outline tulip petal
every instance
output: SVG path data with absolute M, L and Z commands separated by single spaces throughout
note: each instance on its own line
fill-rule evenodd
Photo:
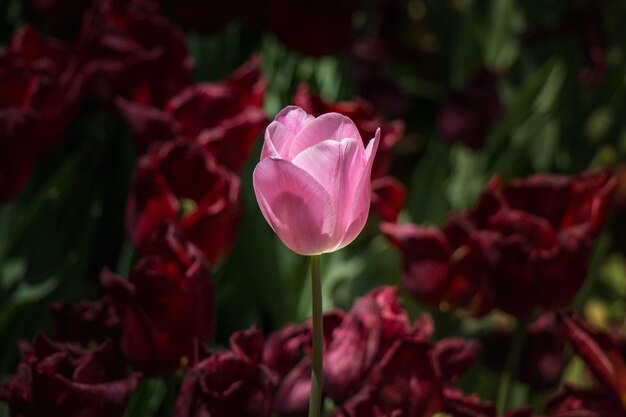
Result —
M 306 124 L 315 119 L 315 117 L 309 114 L 298 106 L 288 106 L 283 109 L 276 115 L 275 120 L 279 123 L 284 126 L 292 132 L 294 136 L 298 134 Z
M 340 141 L 346 138 L 351 138 L 361 142 L 362 140 L 358 130 L 353 121 L 347 117 L 337 113 L 327 113 L 307 123 L 302 128 L 291 143 L 287 159 L 292 160 L 302 151 L 326 140 L 331 140 Z
M 328 249 L 328 243 L 335 229 L 336 219 L 334 206 L 330 194 L 310 175 L 300 168 L 287 161 L 280 159 L 268 158 L 258 164 L 253 174 L 253 183 L 257 200 L 265 218 L 287 247 L 297 253 L 304 255 L 320 254 Z
M 329 194 L 333 200 L 336 216 L 336 232 L 333 236 L 333 246 L 341 241 L 348 224 L 353 198 L 359 183 L 360 173 L 364 170 L 365 160 L 362 143 L 353 139 L 345 139 L 340 142 L 331 140 L 321 142 L 303 151 L 294 158 L 292 163 L 301 168 L 313 177 Z
M 315 119 L 313 116 L 307 113 L 299 107 L 295 106 L 288 106 L 280 111 L 276 116 L 274 120 L 267 128 L 265 134 L 265 140 L 260 159 L 262 160 L 268 157 L 280 157 L 287 160 L 287 151 L 294 138 L 306 124 Z
M 376 132 L 374 139 L 370 140 L 366 149 L 365 153 L 367 160 L 367 166 L 361 171 L 361 176 L 355 192 L 352 198 L 352 204 L 345 234 L 340 243 L 332 250 L 337 250 L 343 248 L 353 241 L 363 228 L 366 222 L 368 217 L 371 199 L 371 174 L 372 168 L 380 140 L 380 127 Z

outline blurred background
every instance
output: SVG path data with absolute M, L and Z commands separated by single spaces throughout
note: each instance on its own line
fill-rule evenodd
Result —
M 323 257 L 324 307 L 349 310 L 356 298 L 383 284 L 401 285 L 403 258 L 378 231 L 383 220 L 442 227 L 449 215 L 474 206 L 491 176 L 499 174 L 504 182 L 538 173 L 575 174 L 608 167 L 615 170 L 618 182 L 609 219 L 591 257 L 588 280 L 571 305 L 599 327 L 624 326 L 626 287 L 624 256 L 626 249 L 626 139 L 626 75 L 626 3 L 619 0 L 409 0 L 258 1 L 144 0 L 4 0 L 0 1 L 0 227 L 0 383 L 9 383 L 19 361 L 18 341 L 60 331 L 53 317 L 69 320 L 54 303 L 97 300 L 107 294 L 100 271 L 108 270 L 128 279 L 162 216 L 202 250 L 211 266 L 214 286 L 215 346 L 226 346 L 232 332 L 256 324 L 266 333 L 310 316 L 308 260 L 290 252 L 276 237 L 259 212 L 252 187 L 252 172 L 258 160 L 264 129 L 282 107 L 295 103 L 314 115 L 335 110 L 351 116 L 367 142 L 380 125 L 384 136 L 374 175 L 382 190 L 389 180 L 404 190 L 394 194 L 391 214 L 375 206 L 362 236 L 346 249 Z M 425 310 L 434 315 L 437 335 L 478 335 L 483 328 L 508 322 L 507 316 L 496 312 L 481 320 L 450 313 L 448 305 L 426 306 L 400 291 L 411 317 Z M 464 383 L 485 398 L 492 398 L 498 378 L 481 372 L 481 388 L 475 387 L 476 375 L 469 375 Z M 213 210 L 203 218 L 198 214 L 205 205 Z M 199 157 L 203 168 L 190 168 Z M 153 386 L 152 395 L 165 395 Z

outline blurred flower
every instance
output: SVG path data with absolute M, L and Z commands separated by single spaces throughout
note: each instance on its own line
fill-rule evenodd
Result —
M 461 90 L 453 92 L 444 102 L 440 109 L 437 122 L 437 127 L 439 134 L 443 140 L 449 143 L 462 143 L 475 150 L 482 148 L 491 128 L 503 118 L 503 108 L 497 90 L 498 75 L 489 69 L 479 68 L 474 73 L 465 87 Z
M 412 328 L 408 315 L 404 310 L 394 288 L 390 287 L 380 287 L 357 299 L 352 309 L 333 333 L 332 340 L 327 349 L 324 366 L 325 386 L 328 395 L 336 403 L 340 403 L 361 387 L 374 365 L 378 363 L 386 352 L 395 341 L 404 337 L 424 340 L 429 337 L 431 328 L 426 328 L 424 334 L 421 328 Z
M 396 222 L 398 217 L 404 206 L 406 195 L 406 190 L 402 183 L 390 176 L 375 179 L 372 182 L 372 206 L 383 221 L 390 222 Z
M 22 13 L 28 21 L 36 24 L 41 27 L 46 27 L 48 33 L 54 36 L 68 41 L 73 40 L 79 31 L 84 14 L 94 0 L 21 0 Z
M 211 273 L 205 258 L 196 247 L 180 238 L 172 226 L 161 230 L 142 250 L 142 256 L 135 265 L 128 281 L 106 270 L 102 274 L 101 280 L 111 297 L 122 322 L 122 347 L 128 360 L 134 368 L 152 375 L 173 372 L 193 359 L 194 345 L 211 342 L 215 326 L 214 291 Z
M 110 342 L 104 343 L 91 350 L 85 349 L 78 345 L 53 342 L 41 334 L 37 334 L 32 345 L 23 342 L 20 348 L 22 360 L 6 391 L 11 416 L 30 417 L 82 417 L 87 415 L 97 417 L 121 417 L 131 396 L 137 388 L 141 374 L 126 376 L 125 364 L 119 351 Z
M 374 113 L 374 109 L 371 104 L 364 100 L 359 98 L 354 101 L 348 101 L 336 103 L 329 103 L 325 101 L 317 94 L 310 91 L 306 85 L 301 85 L 296 92 L 293 99 L 294 104 L 316 117 L 325 113 L 334 112 L 342 114 L 354 122 L 366 146 L 369 139 L 375 136 L 377 130 L 380 126 L 381 133 L 380 142 L 372 170 L 372 178 L 376 179 L 387 174 L 390 167 L 394 147 L 402 139 L 404 132 L 404 123 L 399 119 L 390 122 L 384 121 Z
M 173 417 L 229 417 L 233 416 L 250 417 L 270 417 L 272 410 L 273 393 L 277 382 L 277 375 L 262 363 L 263 337 L 258 329 L 253 328 L 233 334 L 230 339 L 230 350 L 214 352 L 203 358 L 187 373 L 180 390 Z
M 326 351 L 324 393 L 337 405 L 336 416 L 390 416 L 414 406 L 412 414 L 397 414 L 403 416 L 423 416 L 416 413 L 419 408 L 425 417 L 428 411 L 444 411 L 443 401 L 450 406 L 471 399 L 490 410 L 490 406 L 457 392 L 457 399 L 446 401 L 452 391 L 448 386 L 464 374 L 473 363 L 479 352 L 479 344 L 459 338 L 448 338 L 436 343 L 427 342 L 434 330 L 432 319 L 425 313 L 412 324 L 393 287 L 380 287 L 357 299 L 351 311 L 344 315 L 336 311 L 324 315 L 324 343 Z M 282 377 L 275 397 L 274 410 L 282 415 L 306 416 L 310 391 L 310 323 L 299 325 L 289 325 L 270 335 L 264 349 L 264 362 Z
M 0 186 L 0 203 L 16 197 L 26 184 L 35 165 L 41 156 L 45 156 L 55 149 L 58 139 L 71 120 L 77 108 L 80 90 L 80 82 L 76 74 L 76 62 L 66 47 L 62 44 L 44 39 L 36 29 L 26 26 L 17 31 L 6 48 L 0 52 L 0 88 L 2 92 L 0 100 Z
M 600 86 L 606 77 L 607 67 L 607 51 L 608 47 L 603 18 L 604 9 L 602 1 L 589 0 L 580 2 L 581 5 L 561 16 L 558 21 L 543 27 L 537 27 L 529 26 L 524 33 L 523 37 L 526 42 L 535 42 L 571 36 L 579 38 L 584 56 L 584 65 L 578 73 L 579 83 L 589 87 Z
M 309 404 L 311 381 L 312 324 L 310 320 L 305 323 L 297 325 L 289 324 L 269 335 L 263 351 L 263 363 L 278 374 L 281 379 L 274 400 L 274 411 L 282 415 L 297 416 L 306 416 Z M 332 310 L 325 313 L 323 317 L 324 347 L 328 347 L 334 331 L 341 323 L 345 314 L 340 310 Z
M 380 139 L 379 129 L 366 148 L 354 123 L 348 118 L 336 113 L 328 113 L 315 118 L 298 107 L 291 106 L 282 110 L 267 128 L 261 160 L 254 170 L 253 181 L 256 197 L 264 217 L 286 246 L 303 256 L 335 251 L 344 247 L 354 240 L 364 226 L 368 216 L 371 197 L 371 170 Z
M 445 412 L 455 417 L 476 417 L 495 416 L 495 410 L 492 404 L 482 402 L 479 398 L 473 395 L 468 395 L 447 385 L 463 374 L 475 360 L 478 350 L 476 344 L 459 339 L 445 339 L 434 345 L 419 338 L 401 337 L 393 343 L 381 359 L 377 361 L 359 391 L 342 403 L 335 414 L 336 417 L 426 417 Z
M 420 61 L 420 71 L 431 65 L 414 54 L 412 48 L 400 48 L 395 44 L 383 39 L 365 37 L 356 40 L 351 48 L 352 68 L 352 76 L 359 95 L 368 100 L 380 112 L 386 116 L 400 117 L 406 120 L 412 117 L 413 109 L 412 97 L 395 83 L 396 79 L 380 70 L 392 63 L 396 65 L 407 65 L 414 69 L 416 60 Z
M 306 55 L 317 56 L 336 54 L 346 51 L 351 44 L 353 32 L 352 27 L 352 19 L 362 0 L 320 0 L 313 2 L 295 2 L 288 0 L 268 0 L 267 13 L 267 29 L 272 33 L 284 44 L 289 48 Z
M 128 234 L 135 245 L 140 248 L 148 242 L 154 232 L 163 224 L 176 223 L 185 237 L 199 247 L 213 266 L 217 265 L 231 249 L 234 242 L 242 214 L 240 198 L 240 181 L 238 177 L 220 165 L 212 155 L 195 142 L 179 140 L 155 145 L 137 161 L 131 192 L 127 204 L 126 218 Z
M 119 340 L 121 332 L 120 320 L 108 294 L 99 300 L 91 302 L 83 300 L 75 304 L 64 302 L 59 302 L 52 304 L 52 311 L 55 323 L 54 339 L 64 342 L 70 342 L 84 344 L 88 344 L 94 342 L 101 343 L 108 339 Z
M 568 311 L 560 315 L 561 323 L 565 337 L 578 355 L 582 358 L 600 384 L 600 389 L 586 388 L 579 388 L 568 386 L 549 403 L 548 408 L 550 413 L 584 410 L 596 412 L 603 417 L 616 417 L 626 415 L 626 365 L 616 342 L 609 334 L 593 327 L 572 312 Z
M 357 417 L 394 416 L 411 417 L 427 417 L 443 410 L 443 399 L 441 383 L 436 376 L 434 368 L 429 356 L 430 346 L 424 342 L 405 340 L 395 344 L 384 357 L 377 367 L 371 378 L 370 383 L 357 394 L 344 403 L 341 410 L 336 416 Z
M 191 82 L 192 61 L 189 56 L 183 33 L 174 25 L 159 14 L 155 4 L 146 0 L 106 0 L 94 2 L 85 15 L 82 27 L 76 42 L 75 48 L 83 64 L 83 75 L 92 94 L 102 101 L 109 102 L 118 94 L 136 102 L 160 106 Z
M 120 98 L 117 102 L 118 107 L 135 132 L 138 148 L 143 151 L 152 143 L 168 140 L 180 136 L 187 140 L 196 141 L 216 157 L 219 163 L 234 171 L 239 171 L 245 162 L 254 142 L 260 135 L 267 122 L 262 108 L 266 83 L 260 71 L 260 58 L 255 56 L 225 80 L 212 83 L 203 83 L 186 88 L 175 96 L 160 105 L 143 100 Z
M 581 174 L 574 178 L 551 175 L 536 175 L 526 179 L 514 180 L 501 189 L 498 176 L 492 179 L 475 208 L 450 218 L 442 231 L 411 225 L 382 224 L 381 230 L 404 255 L 404 281 L 408 291 L 418 300 L 432 304 L 437 304 L 444 301 L 470 310 L 477 315 L 486 314 L 493 306 L 516 316 L 527 316 L 537 307 L 552 309 L 565 305 L 574 297 L 586 278 L 589 254 L 605 219 L 616 179 L 607 170 Z

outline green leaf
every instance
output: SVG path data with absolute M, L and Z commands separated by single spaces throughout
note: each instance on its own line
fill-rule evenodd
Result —
M 140 384 L 139 388 L 132 398 L 124 414 L 124 417 L 148 417 L 153 416 L 161 404 L 166 394 L 166 387 L 164 381 L 160 379 L 144 379 Z
M 488 66 L 496 68 L 508 68 L 514 63 L 519 54 L 519 33 L 525 25 L 523 15 L 519 9 L 515 0 L 496 0 L 490 2 L 489 13 L 485 43 L 484 59 Z
M 7 291 L 11 289 L 24 275 L 26 271 L 26 262 L 22 258 L 18 259 L 12 259 L 3 261 L 3 263 L 0 267 L 0 287 L 3 291 Z
M 409 214 L 414 222 L 441 225 L 445 218 L 449 205 L 444 192 L 446 179 L 449 171 L 448 155 L 444 144 L 437 138 L 433 137 L 429 141 L 423 154 L 411 178 L 407 203 Z
M 42 300 L 52 293 L 59 283 L 55 277 L 52 277 L 38 284 L 30 284 L 26 282 L 21 282 L 9 300 L 4 303 L 0 309 L 0 335 L 8 323 L 20 310 L 23 307 L 27 305 L 36 303 Z
M 453 167 L 445 192 L 453 210 L 458 211 L 465 209 L 475 203 L 483 188 L 487 180 L 485 173 L 485 154 L 475 152 L 463 146 L 455 146 L 450 153 L 450 166 Z
M 603 283 L 610 289 L 610 291 L 621 297 L 626 297 L 626 260 L 622 254 L 614 253 L 609 256 L 601 267 L 600 278 Z

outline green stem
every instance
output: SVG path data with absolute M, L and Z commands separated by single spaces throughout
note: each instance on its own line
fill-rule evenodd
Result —
M 518 319 L 513 339 L 508 351 L 505 367 L 501 376 L 500 382 L 497 394 L 497 414 L 503 414 L 507 409 L 509 405 L 512 383 L 518 372 L 524 345 L 527 327 L 529 319 Z
M 320 265 L 321 255 L 311 255 L 312 308 L 313 339 L 312 362 L 311 387 L 309 409 L 309 417 L 320 417 L 322 384 L 323 378 L 323 325 L 322 302 L 321 280 Z

